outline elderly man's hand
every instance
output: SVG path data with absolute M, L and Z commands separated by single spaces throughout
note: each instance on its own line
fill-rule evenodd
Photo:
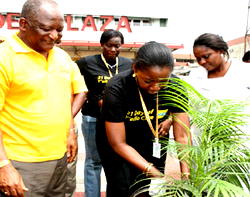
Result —
M 0 168 L 0 190 L 3 194 L 7 196 L 18 197 L 24 197 L 24 192 L 29 190 L 25 187 L 21 176 L 15 168 L 10 164 L 9 164 L 5 166 Z
M 77 136 L 76 132 L 74 131 L 75 127 L 74 129 L 70 129 L 67 141 L 67 160 L 69 163 L 73 161 L 75 158 L 77 154 L 78 149 Z

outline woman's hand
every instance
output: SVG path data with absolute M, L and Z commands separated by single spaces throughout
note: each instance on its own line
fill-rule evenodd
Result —
M 166 136 L 169 132 L 170 128 L 172 124 L 172 118 L 169 118 L 159 124 L 159 130 L 158 128 L 159 136 Z
M 145 175 L 151 177 L 156 178 L 163 178 L 164 176 L 164 174 L 159 171 L 156 167 L 152 166 L 152 168 L 149 168 L 151 169 L 147 172 L 144 172 L 147 174 Z

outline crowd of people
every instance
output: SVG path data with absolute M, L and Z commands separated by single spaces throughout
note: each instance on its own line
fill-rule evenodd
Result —
M 140 188 L 149 184 L 147 177 L 164 178 L 164 170 L 166 157 L 161 148 L 161 138 L 169 137 L 169 128 L 173 127 L 174 141 L 184 145 L 191 145 L 190 122 L 187 111 L 175 105 L 173 100 L 168 100 L 169 105 L 161 105 L 162 99 L 159 95 L 169 87 L 161 87 L 162 79 L 177 78 L 172 72 L 174 67 L 174 59 L 170 49 L 163 44 L 151 41 L 139 48 L 133 60 L 120 56 L 119 52 L 124 42 L 124 38 L 121 32 L 112 29 L 103 31 L 100 40 L 102 53 L 81 58 L 74 62 L 66 52 L 56 46 L 61 41 L 64 24 L 64 16 L 56 2 L 52 0 L 28 0 L 24 3 L 21 13 L 19 23 L 19 31 L 0 44 L 0 197 L 10 196 L 19 197 L 56 197 L 73 196 L 75 187 L 75 178 L 78 146 L 77 141 L 77 129 L 74 118 L 80 110 L 82 115 L 82 133 L 84 137 L 86 155 L 84 169 L 85 197 L 100 197 L 100 177 L 102 166 L 107 180 L 106 197 L 129 197 Z M 230 98 L 241 97 L 244 101 L 250 98 L 250 86 L 248 74 L 250 70 L 250 66 L 242 62 L 233 60 L 229 56 L 227 43 L 218 35 L 206 33 L 199 36 L 194 42 L 193 51 L 198 63 L 201 67 L 191 72 L 189 77 L 198 89 L 208 97 Z M 190 174 L 189 167 L 184 161 L 180 161 L 180 172 L 183 179 L 188 179 Z M 249 53 L 241 59 L 245 62 L 249 61 Z M 143 192 L 140 196 L 149 196 L 148 192 Z

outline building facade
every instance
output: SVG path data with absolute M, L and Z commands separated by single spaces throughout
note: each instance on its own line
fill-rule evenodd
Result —
M 250 36 L 249 34 L 247 35 L 246 36 L 234 39 L 227 42 L 229 47 L 229 49 L 230 57 L 234 58 L 239 59 L 241 60 L 243 56 L 246 51 L 250 50 Z
M 98 53 L 101 51 L 99 40 L 102 32 L 108 29 L 115 29 L 120 31 L 124 34 L 125 42 L 121 50 L 121 55 L 126 57 L 133 58 L 137 49 L 146 42 L 154 40 L 164 44 L 173 50 L 176 50 L 184 47 L 183 44 L 171 43 L 166 40 L 166 36 L 168 28 L 168 18 L 161 18 L 130 16 L 102 15 L 78 14 L 73 13 L 69 14 L 65 14 L 65 29 L 64 27 L 62 42 L 58 45 L 68 52 L 72 58 L 75 60 L 81 57 Z M 18 30 L 18 21 L 21 13 L 11 11 L 5 12 L 1 11 L 0 14 L 0 40 L 4 40 L 8 36 Z

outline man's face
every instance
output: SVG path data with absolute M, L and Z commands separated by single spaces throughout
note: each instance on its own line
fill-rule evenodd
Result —
M 42 8 L 37 12 L 39 12 L 36 17 L 35 15 L 34 18 L 23 18 L 24 21 L 25 19 L 26 25 L 25 34 L 25 38 L 24 42 L 31 48 L 40 53 L 46 53 L 51 49 L 53 48 L 55 44 L 57 44 L 61 42 L 63 28 L 64 26 L 64 21 L 63 17 L 59 11 L 55 10 L 45 10 Z

